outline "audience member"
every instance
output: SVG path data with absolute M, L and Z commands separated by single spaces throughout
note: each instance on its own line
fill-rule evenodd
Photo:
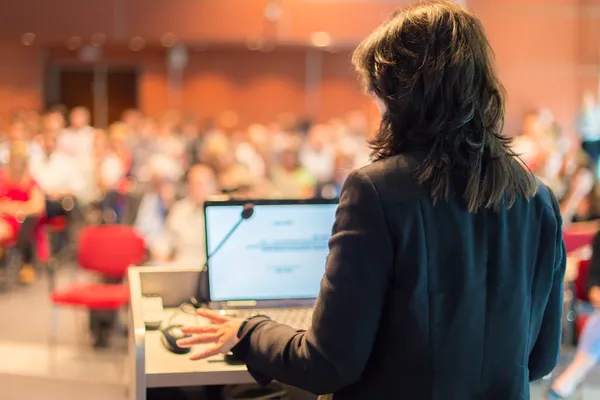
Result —
M 133 140 L 132 148 L 132 158 L 131 175 L 139 182 L 147 182 L 151 177 L 151 173 L 148 168 L 149 160 L 158 153 L 158 145 L 156 141 L 156 124 L 154 120 L 150 118 L 146 118 L 142 121 L 138 137 Z
M 168 178 L 155 174 L 151 182 L 152 188 L 144 193 L 138 208 L 135 220 L 134 225 L 146 242 L 151 254 L 160 254 L 164 251 L 161 247 L 164 241 L 165 233 L 165 223 L 169 209 L 175 200 L 175 185 Z
M 334 169 L 335 152 L 331 145 L 330 146 L 332 133 L 326 125 L 315 125 L 310 131 L 306 140 L 300 151 L 300 158 L 302 166 L 315 178 L 317 182 L 327 182 L 333 177 Z
M 341 192 L 342 187 L 347 177 L 354 167 L 355 163 L 355 159 L 352 155 L 342 152 L 338 152 L 335 158 L 333 177 L 329 180 L 318 184 L 316 190 L 316 197 L 327 198 L 333 199 L 339 197 Z
M 281 197 L 286 198 L 309 198 L 314 196 L 316 180 L 312 174 L 301 165 L 299 158 L 299 150 L 295 147 L 289 147 L 280 153 L 280 163 L 274 167 L 271 172 L 272 181 L 275 188 Z
M 188 188 L 188 195 L 183 199 L 176 202 L 172 207 L 167 217 L 165 234 L 164 247 L 153 254 L 153 259 L 161 261 L 172 260 L 177 265 L 193 267 L 202 266 L 206 260 L 204 236 L 204 224 L 203 205 L 206 200 L 217 194 L 218 188 L 215 174 L 209 167 L 202 165 L 194 165 L 189 171 L 187 176 Z
M 75 107 L 70 114 L 70 126 L 58 135 L 58 148 L 73 157 L 82 160 L 88 160 L 93 153 L 94 137 L 94 129 L 90 124 L 90 113 L 88 109 L 84 107 Z
M 600 231 L 595 236 L 593 243 L 592 257 L 590 263 L 590 267 L 587 282 L 589 290 L 588 295 L 590 304 L 583 307 L 588 310 L 580 310 L 581 313 L 587 311 L 590 315 L 580 336 L 576 354 L 573 361 L 568 367 L 555 381 L 552 386 L 550 393 L 550 399 L 565 399 L 569 398 L 593 367 L 597 365 L 600 360 Z
M 49 132 L 42 135 L 43 140 L 42 145 L 44 156 L 30 160 L 29 165 L 30 171 L 32 176 L 44 192 L 47 199 L 47 214 L 52 217 L 54 206 L 59 206 L 62 200 L 66 197 L 80 197 L 84 189 L 83 175 L 80 173 L 80 169 L 76 159 L 64 152 L 57 150 L 57 139 L 54 133 Z
M 591 92 L 585 92 L 583 100 L 583 108 L 581 114 L 579 115 L 577 128 L 582 141 L 582 148 L 586 151 L 594 165 L 597 166 L 600 159 L 600 106 Z M 595 169 L 594 174 L 598 175 Z
M 215 134 L 209 138 L 205 144 L 203 152 L 203 159 L 205 164 L 213 169 L 216 175 L 219 187 L 225 192 L 229 193 L 239 188 L 253 183 L 253 178 L 249 170 L 242 164 L 236 160 L 233 146 L 226 136 Z
M 22 142 L 26 143 L 28 155 L 29 159 L 33 160 L 42 157 L 43 152 L 38 143 L 28 140 L 33 136 L 27 131 L 27 126 L 23 121 L 17 120 L 11 124 L 8 130 L 4 141 L 0 145 L 0 164 L 3 165 L 7 163 L 10 155 L 10 150 L 14 142 Z
M 92 201 L 99 201 L 104 220 L 112 223 L 119 222 L 121 217 L 119 203 L 122 198 L 119 188 L 119 183 L 124 176 L 126 171 L 123 162 L 117 153 L 111 148 L 109 140 L 105 132 L 101 130 L 97 130 L 94 137 L 94 155 L 92 161 L 91 167 L 88 171 L 91 175 L 89 190 L 89 199 Z M 110 136 L 114 135 L 115 130 L 121 129 L 121 125 L 114 124 L 109 127 Z
M 44 213 L 45 205 L 43 192 L 28 172 L 29 150 L 28 142 L 23 141 L 15 141 L 10 144 L 8 163 L 0 172 L 0 249 L 3 253 L 8 245 L 17 238 L 22 222 L 29 216 L 40 216 Z M 29 283 L 35 278 L 35 272 L 31 264 L 25 264 L 20 270 L 20 279 L 22 283 Z

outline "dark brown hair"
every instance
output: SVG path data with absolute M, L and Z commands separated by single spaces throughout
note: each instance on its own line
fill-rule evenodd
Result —
M 480 21 L 466 9 L 448 1 L 430 1 L 417 4 L 394 13 L 391 18 L 377 29 L 360 44 L 353 55 L 353 63 L 367 90 L 379 98 L 386 106 L 377 137 L 371 141 L 373 161 L 408 151 L 423 151 L 426 155 L 416 172 L 419 183 L 429 185 L 434 202 L 448 198 L 456 176 L 463 182 L 463 196 L 469 211 L 475 212 L 482 208 L 511 207 L 518 196 L 532 197 L 537 189 L 537 181 L 510 147 L 510 140 L 502 135 L 504 119 L 504 90 L 496 75 L 492 62 L 492 52 Z

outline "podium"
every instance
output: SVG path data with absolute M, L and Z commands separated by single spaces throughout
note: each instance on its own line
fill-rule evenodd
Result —
M 130 314 L 128 319 L 129 335 L 129 355 L 128 359 L 130 376 L 129 400 L 146 400 L 146 391 L 150 388 L 222 385 L 252 383 L 253 381 L 244 365 L 230 365 L 225 363 L 222 356 L 212 357 L 206 360 L 194 361 L 189 360 L 189 354 L 179 355 L 169 352 L 162 344 L 160 331 L 147 331 L 144 322 L 143 296 L 160 296 L 163 302 L 164 312 L 163 322 L 173 317 L 172 323 L 187 325 L 196 324 L 198 317 L 183 313 L 174 313 L 180 305 L 196 295 L 201 273 L 200 268 L 161 267 L 151 266 L 149 267 L 131 267 L 128 272 L 130 291 Z

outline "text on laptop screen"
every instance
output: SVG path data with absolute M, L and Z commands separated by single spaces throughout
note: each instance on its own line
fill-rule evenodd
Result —
M 334 221 L 337 204 L 271 204 L 254 206 L 254 214 L 250 219 L 243 221 L 239 227 L 219 250 L 210 259 L 208 268 L 210 296 L 212 301 L 302 299 L 312 299 L 317 297 L 328 253 L 328 243 Z M 207 253 L 211 254 L 230 230 L 239 220 L 243 207 L 236 205 L 206 206 Z

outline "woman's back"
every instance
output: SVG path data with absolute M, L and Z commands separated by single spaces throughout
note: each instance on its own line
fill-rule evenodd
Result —
M 541 187 L 533 199 L 517 198 L 512 208 L 495 211 L 483 209 L 476 213 L 468 212 L 460 195 L 451 195 L 448 201 L 433 203 L 427 187 L 417 183 L 413 172 L 422 160 L 417 155 L 409 154 L 391 157 L 361 169 L 378 193 L 394 251 L 392 276 L 372 353 L 360 381 L 336 393 L 335 399 L 387 398 L 398 387 L 405 399 L 528 399 L 529 381 L 543 376 L 555 365 L 559 348 L 561 299 L 554 299 L 558 313 L 551 315 L 559 321 L 546 321 L 544 317 L 547 301 L 553 285 L 562 285 L 560 219 L 558 208 L 545 187 Z M 358 297 L 367 298 L 373 294 L 363 291 Z
M 504 118 L 503 89 L 494 71 L 491 52 L 480 21 L 472 13 L 450 1 L 424 1 L 398 11 L 359 45 L 352 58 L 358 72 L 382 113 L 380 129 L 372 143 L 374 163 L 351 173 L 344 183 L 329 245 L 330 251 L 310 329 L 304 333 L 261 317 L 227 325 L 212 351 L 230 351 L 247 363 L 249 372 L 261 383 L 276 380 L 320 394 L 333 393 L 334 399 L 479 400 L 516 400 L 529 398 L 529 382 L 550 373 L 557 362 L 560 339 L 565 258 L 558 207 L 552 194 L 524 167 L 501 132 Z

